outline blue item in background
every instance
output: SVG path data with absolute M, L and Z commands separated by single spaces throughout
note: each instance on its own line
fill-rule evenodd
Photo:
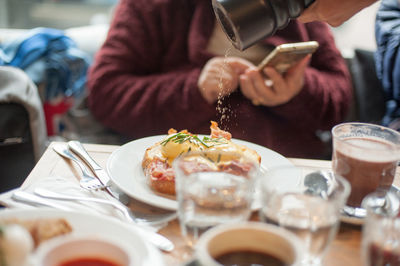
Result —
M 86 75 L 90 62 L 89 56 L 78 48 L 73 40 L 64 35 L 64 31 L 50 28 L 37 28 L 30 31 L 19 38 L 10 42 L 0 45 L 0 65 L 13 66 L 23 69 L 36 84 L 45 84 L 45 89 L 43 97 L 45 102 L 50 102 L 54 99 L 61 97 L 72 97 L 77 98 L 83 95 L 85 89 L 86 79 Z
M 375 33 L 377 44 L 377 50 L 375 54 L 376 68 L 378 78 L 381 80 L 385 94 L 386 108 L 386 113 L 382 121 L 382 124 L 400 131 L 400 3 L 396 0 L 382 0 L 377 14 L 375 26 Z

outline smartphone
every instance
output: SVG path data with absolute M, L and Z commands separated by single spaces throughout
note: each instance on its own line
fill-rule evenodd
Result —
M 307 42 L 303 42 L 282 44 L 276 47 L 272 52 L 268 54 L 262 62 L 257 66 L 260 72 L 261 70 L 268 66 L 275 68 L 279 73 L 283 74 L 291 67 L 297 63 L 306 56 L 315 52 L 319 46 L 318 42 L 314 41 L 309 41 Z

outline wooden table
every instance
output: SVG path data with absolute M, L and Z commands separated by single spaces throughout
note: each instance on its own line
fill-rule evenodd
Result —
M 345 265 L 354 266 L 361 265 L 360 252 L 361 227 L 359 226 L 342 223 L 337 236 L 333 242 L 325 259 L 325 266 L 330 266 Z M 46 151 L 22 185 L 23 188 L 40 179 L 49 176 L 55 175 L 74 178 L 79 178 L 81 174 L 80 170 L 73 162 L 63 159 L 52 150 L 50 146 Z M 170 253 L 163 253 L 165 261 L 167 265 L 177 265 L 181 264 L 189 259 L 191 255 L 189 250 L 185 249 L 183 239 L 180 233 L 178 220 L 174 220 L 159 232 L 167 237 L 175 243 L 176 249 Z M 84 144 L 90 155 L 101 165 L 105 168 L 108 159 L 110 155 L 119 146 L 109 145 Z M 319 168 L 331 168 L 331 161 L 320 160 L 298 159 L 288 158 L 295 165 Z M 162 211 L 154 207 L 149 206 L 132 199 L 130 206 L 132 208 L 145 208 L 155 212 Z M 258 220 L 258 216 L 256 212 L 252 214 L 251 220 Z M 400 179 L 397 174 L 395 183 L 397 184 Z M 398 175 L 400 171 L 397 171 Z

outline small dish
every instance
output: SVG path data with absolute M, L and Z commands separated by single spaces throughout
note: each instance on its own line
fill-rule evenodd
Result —
M 341 221 L 345 223 L 355 225 L 359 225 L 359 226 L 363 225 L 364 219 L 365 215 L 361 215 L 364 216 L 364 217 L 360 217 L 356 215 L 351 215 L 347 212 L 342 211 L 341 216 Z M 392 185 L 390 189 L 390 191 L 394 192 L 396 195 L 400 196 L 400 190 L 397 186 L 393 185 Z M 365 209 L 361 208 L 357 208 L 357 212 L 362 213 L 360 214 L 365 214 Z
M 116 239 L 94 236 L 79 236 L 69 235 L 67 236 L 57 237 L 42 244 L 38 249 L 36 253 L 35 260 L 38 265 L 47 266 L 80 265 L 94 265 L 99 264 L 113 266 L 129 266 L 138 265 L 139 261 L 128 250 L 123 241 L 116 241 Z

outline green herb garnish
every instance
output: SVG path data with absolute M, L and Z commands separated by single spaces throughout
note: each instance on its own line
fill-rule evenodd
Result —
M 226 139 L 221 137 L 219 138 L 211 138 L 206 136 L 201 139 L 197 136 L 199 135 L 194 135 L 186 133 L 178 132 L 180 133 L 173 134 L 161 142 L 161 145 L 165 146 L 170 141 L 181 144 L 185 142 L 185 141 L 189 141 L 189 142 L 199 146 L 202 145 L 206 147 L 206 148 L 210 148 L 212 146 L 224 144 L 228 143 Z

